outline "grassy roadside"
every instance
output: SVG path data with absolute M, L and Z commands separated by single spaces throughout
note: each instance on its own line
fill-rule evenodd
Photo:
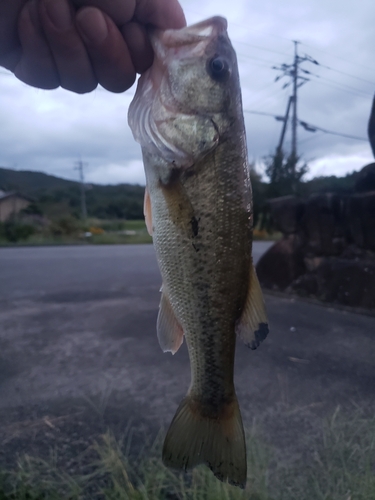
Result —
M 324 500 L 375 500 L 375 416 L 357 410 L 348 414 L 338 408 L 322 427 L 318 439 L 306 436 L 309 454 L 302 459 L 289 462 L 276 457 L 275 453 L 256 427 L 247 432 L 248 461 L 248 483 L 245 491 L 217 481 L 207 467 L 201 466 L 186 474 L 172 472 L 163 466 L 160 459 L 162 435 L 158 437 L 153 446 L 147 448 L 147 458 L 142 452 L 136 457 L 129 455 L 129 438 L 117 442 L 109 431 L 91 446 L 96 458 L 89 472 L 80 476 L 64 472 L 53 465 L 53 460 L 46 462 L 26 456 L 19 460 L 15 470 L 1 472 L 0 477 L 0 500 L 83 499 L 126 500 Z
M 99 219 L 90 217 L 85 222 L 70 216 L 49 220 L 38 217 L 26 216 L 6 223 L 0 223 L 0 247 L 15 246 L 81 245 L 94 244 L 152 244 L 152 239 L 147 230 L 144 219 L 137 220 L 115 219 Z M 254 241 L 276 241 L 282 237 L 281 233 L 269 233 L 254 227 L 253 236 Z
M 144 220 L 110 220 L 90 219 L 84 224 L 79 223 L 73 219 L 60 224 L 60 227 L 56 225 L 36 232 L 26 237 L 21 237 L 12 241 L 0 236 L 0 247 L 13 246 L 76 245 L 99 244 L 148 244 L 152 243 L 152 239 L 148 234 Z

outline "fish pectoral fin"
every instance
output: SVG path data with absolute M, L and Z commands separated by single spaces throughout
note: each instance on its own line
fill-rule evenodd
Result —
M 147 185 L 145 189 L 144 200 L 144 205 L 143 212 L 144 210 L 145 221 L 148 232 L 151 237 L 153 233 L 152 216 L 151 202 L 149 192 L 147 187 Z
M 259 345 L 267 336 L 269 331 L 268 326 L 268 322 L 261 288 L 256 273 L 254 266 L 252 265 L 251 267 L 248 293 L 243 313 L 236 326 L 236 334 L 242 339 L 246 345 L 252 349 L 256 349 Z
M 174 355 L 178 350 L 183 342 L 183 330 L 175 315 L 167 295 L 162 286 L 161 292 L 162 292 L 157 323 L 157 335 L 160 346 L 164 352 L 172 352 Z
M 221 413 L 217 416 L 210 418 L 207 414 L 205 406 L 197 400 L 187 395 L 178 408 L 165 438 L 162 455 L 164 465 L 176 469 L 188 470 L 202 463 L 208 465 L 215 476 L 220 480 L 245 489 L 247 470 L 245 437 L 239 406 L 236 397 L 231 402 L 227 402 L 223 407 Z

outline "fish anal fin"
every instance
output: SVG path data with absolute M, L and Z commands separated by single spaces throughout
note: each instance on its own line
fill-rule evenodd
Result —
M 261 288 L 256 273 L 254 266 L 252 265 L 251 267 L 248 293 L 244 309 L 241 317 L 237 323 L 236 328 L 237 335 L 243 340 L 246 345 L 252 349 L 256 349 L 267 336 L 269 331 L 268 326 L 268 322 Z
M 161 292 L 162 292 L 157 323 L 157 334 L 160 346 L 164 352 L 172 352 L 174 355 L 178 350 L 183 342 L 183 330 L 176 317 L 173 310 L 168 297 L 163 287 L 162 286 Z
M 203 463 L 207 465 L 218 479 L 245 489 L 247 473 L 246 447 L 242 420 L 238 403 L 236 398 L 226 406 L 218 417 L 209 418 L 204 411 L 199 411 L 200 406 L 198 402 L 187 395 L 181 403 L 168 430 L 164 443 L 162 457 L 165 465 L 174 469 L 186 470 Z
M 145 189 L 144 200 L 144 211 L 145 221 L 148 232 L 151 237 L 153 233 L 152 215 L 151 202 L 149 192 L 147 187 L 147 185 Z

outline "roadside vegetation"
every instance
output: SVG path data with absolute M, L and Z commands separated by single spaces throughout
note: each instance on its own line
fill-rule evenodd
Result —
M 16 218 L 0 224 L 0 246 L 27 245 L 53 245 L 76 244 L 130 244 L 151 243 L 152 240 L 147 231 L 144 220 L 123 220 L 119 219 L 111 220 L 104 220 L 89 218 L 84 222 L 72 216 L 66 216 L 53 220 L 49 220 L 31 217 L 26 214 L 21 214 Z
M 0 190 L 7 192 L 15 191 L 33 201 L 27 208 L 8 221 L 0 223 L 0 245 L 27 245 L 87 243 L 100 244 L 133 243 L 150 243 L 151 239 L 147 233 L 143 220 L 143 208 L 144 186 L 125 184 L 103 186 L 87 184 L 85 188 L 85 196 L 88 218 L 82 218 L 81 195 L 80 183 L 59 178 L 39 172 L 19 171 L 0 168 Z M 305 182 L 304 177 L 308 170 L 308 165 L 281 152 L 265 157 L 267 183 L 252 165 L 251 172 L 254 208 L 254 239 L 278 239 L 281 235 L 274 232 L 268 204 L 268 199 L 292 194 L 305 197 L 314 192 L 333 192 L 350 194 L 353 190 L 359 174 L 355 172 L 341 178 L 335 176 L 318 178 Z
M 358 410 L 348 415 L 338 408 L 332 416 L 326 420 L 317 437 L 306 437 L 306 456 L 291 461 L 288 457 L 280 458 L 280 451 L 276 454 L 256 427 L 247 432 L 248 460 L 248 483 L 245 491 L 219 482 L 206 467 L 201 466 L 186 474 L 173 472 L 163 466 L 160 459 L 162 435 L 158 437 L 153 446 L 147 448 L 147 458 L 144 451 L 137 456 L 129 456 L 129 439 L 117 441 L 110 432 L 102 436 L 92 447 L 96 457 L 91 469 L 86 475 L 76 476 L 58 469 L 53 464 L 26 456 L 19 460 L 17 468 L 11 471 L 3 471 L 0 475 L 0 500 L 19 500 L 64 499 L 68 500 L 91 499 L 116 500 L 373 500 L 375 496 L 375 417 Z

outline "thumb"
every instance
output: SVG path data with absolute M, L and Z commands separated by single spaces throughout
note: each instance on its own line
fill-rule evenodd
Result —
M 186 20 L 181 6 L 177 0 L 137 0 L 135 11 L 135 19 L 143 24 L 149 24 L 157 28 L 164 29 L 178 29 L 186 26 Z

